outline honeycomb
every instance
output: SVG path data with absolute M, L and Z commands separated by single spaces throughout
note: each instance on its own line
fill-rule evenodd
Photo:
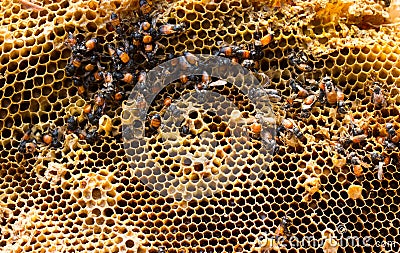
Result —
M 399 252 L 399 234 L 400 98 L 399 0 L 348 0 L 267 0 L 175 0 L 171 1 L 21 0 L 3 0 L 0 5 L 0 125 L 1 129 L 0 156 L 0 252 L 298 252 Z M 71 76 L 67 72 L 75 56 L 74 49 L 67 45 L 71 34 L 79 41 L 97 40 L 96 52 L 103 54 L 113 45 L 119 48 L 122 36 L 110 24 L 115 13 L 125 28 L 138 26 L 151 16 L 158 27 L 168 24 L 182 29 L 170 35 L 154 37 L 153 51 L 140 47 L 144 53 L 130 54 L 133 63 L 128 69 L 135 81 L 118 82 L 120 89 L 127 94 L 121 101 L 115 96 L 105 101 L 98 93 L 111 88 L 105 82 L 80 85 L 81 79 L 89 77 L 77 71 Z M 180 74 L 159 88 L 150 73 L 169 60 L 186 58 L 190 65 L 197 65 L 186 53 L 219 58 L 220 71 L 229 63 L 226 77 L 210 72 L 210 87 L 206 89 L 183 82 Z M 290 235 L 298 239 L 336 237 L 319 245 L 306 244 L 288 245 Z M 101 58 L 94 67 L 112 73 L 114 59 Z M 345 237 L 368 238 L 368 244 L 336 244 Z M 311 105 L 296 91 L 296 83 L 316 98 Z M 249 67 L 250 82 L 234 70 L 241 65 Z M 278 100 L 264 93 L 253 95 L 252 89 L 257 91 L 276 90 L 279 94 Z M 221 54 L 223 47 L 238 47 L 233 56 Z M 262 123 L 261 138 L 257 138 L 254 129 L 258 121 Z M 258 56 L 248 60 L 239 50 L 254 52 Z M 154 130 L 157 112 L 161 114 L 161 126 Z M 264 38 L 260 51 L 256 50 L 256 42 Z M 195 74 L 201 79 L 209 77 L 200 72 Z M 284 237 L 286 246 L 275 242 Z M 226 79 L 227 83 L 217 83 L 219 79 Z M 89 114 L 95 117 L 88 123 Z M 330 92 L 328 83 L 335 87 Z

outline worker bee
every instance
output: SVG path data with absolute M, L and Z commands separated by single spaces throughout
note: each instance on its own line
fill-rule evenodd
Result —
M 112 13 L 110 17 L 111 25 L 115 28 L 119 26 L 120 26 L 120 21 L 119 17 L 116 13 Z
M 97 141 L 99 136 L 98 137 L 98 133 L 96 129 L 89 131 L 86 132 L 85 139 L 88 144 L 93 144 Z
M 67 129 L 68 131 L 73 132 L 78 128 L 78 121 L 77 123 L 76 117 L 72 116 L 70 116 L 69 118 L 68 116 L 67 123 Z
M 291 224 L 291 222 L 285 214 L 285 217 L 282 219 L 275 232 L 275 236 L 277 241 L 278 241 L 279 237 L 284 237 L 286 238 L 289 234 L 290 236 L 290 232 L 288 228 Z
M 140 0 L 139 2 L 140 10 L 143 15 L 148 15 L 152 10 L 152 4 L 151 0 Z
M 95 105 L 98 105 L 96 106 L 100 107 L 104 108 L 105 106 L 105 97 L 103 93 L 96 93 L 94 97 L 94 101 Z
M 77 40 L 75 36 L 74 37 L 73 33 L 69 32 L 68 35 L 67 40 L 66 38 L 65 44 L 71 48 L 72 48 L 77 44 Z
M 234 55 L 234 54 L 239 48 L 235 46 L 224 46 L 219 49 L 219 50 L 216 54 L 216 55 L 220 55 L 229 57 Z
M 69 63 L 65 66 L 65 72 L 66 76 L 70 77 L 74 76 L 76 70 L 75 66 Z
M 253 71 L 259 68 L 259 64 L 258 61 L 256 61 L 252 59 L 246 59 L 244 60 L 243 61 L 241 65 L 243 66 L 243 67 Z
M 293 79 L 292 78 L 289 82 L 289 85 L 294 93 L 296 94 L 296 97 L 303 98 L 307 97 L 309 94 L 309 92 L 300 85 L 300 83 Z
M 344 94 L 339 88 L 334 85 L 332 80 L 330 77 L 326 76 L 320 81 L 319 85 L 320 91 L 320 96 L 319 98 L 321 102 L 325 99 L 329 105 L 333 105 L 338 107 L 338 112 L 342 114 L 346 114 L 346 110 L 344 100 Z
M 53 129 L 55 130 L 50 130 L 48 133 L 43 136 L 43 141 L 47 144 L 51 146 L 51 147 L 58 148 L 62 147 L 62 145 L 61 140 L 63 136 L 61 131 L 57 128 Z M 47 141 L 45 140 L 46 138 L 47 140 Z M 47 138 L 46 136 L 47 134 Z M 49 142 L 51 143 L 48 143 Z
M 87 51 L 91 51 L 95 49 L 97 45 L 98 41 L 98 39 L 96 38 L 92 38 L 88 40 L 87 40 L 85 44 L 86 49 Z
M 373 84 L 374 86 L 372 94 L 372 102 L 375 106 L 375 107 L 379 108 L 386 107 L 387 105 L 386 98 L 385 100 L 385 95 L 383 95 L 382 88 L 380 87 L 378 82 L 374 82 Z
M 158 253 L 165 253 L 168 251 L 165 250 L 165 246 L 159 246 L 158 249 Z
M 49 145 L 53 142 L 53 138 L 51 134 L 44 134 L 42 138 L 43 142 L 47 145 Z
M 183 123 L 180 129 L 180 132 L 182 136 L 186 136 L 190 134 L 191 133 L 190 131 L 190 127 L 188 122 L 184 122 L 186 123 L 184 125 Z
M 276 102 L 280 102 L 282 98 L 277 90 L 273 89 L 265 89 L 266 92 L 268 96 L 270 101 L 276 103 Z
M 175 24 L 177 25 L 169 24 L 164 24 L 166 25 L 161 25 L 159 28 L 159 34 L 163 36 L 181 32 L 184 31 L 185 27 L 185 25 L 183 24 Z
M 289 53 L 288 57 L 289 63 L 297 69 L 303 72 L 308 72 L 312 71 L 312 68 L 309 64 L 308 66 L 309 59 L 307 55 L 302 51 L 297 52 L 293 51 Z
M 97 106 L 97 108 L 95 108 L 93 113 L 91 113 L 91 112 L 87 114 L 87 118 L 88 118 L 90 124 L 94 125 L 98 125 L 99 123 L 100 118 L 103 116 L 103 107 Z
M 18 152 L 23 153 L 28 153 L 32 154 L 36 151 L 36 147 L 37 143 L 35 139 L 30 137 L 32 136 L 31 135 L 32 131 L 30 127 L 24 134 L 22 138 L 18 147 Z
M 157 114 L 157 113 L 153 115 L 150 119 L 150 124 L 149 122 L 150 130 L 155 131 L 160 127 L 161 123 L 161 118 L 160 114 Z
M 340 135 L 339 142 L 344 145 L 350 145 L 351 143 L 358 144 L 364 141 L 368 138 L 368 135 L 366 134 L 362 134 L 354 135 L 348 132 L 344 131 L 340 133 Z
M 315 95 L 308 95 L 303 101 L 301 108 L 301 117 L 308 117 L 310 116 L 310 112 L 312 108 L 312 107 L 316 101 L 317 100 L 317 96 Z
M 123 73 L 119 72 L 114 72 L 113 74 L 113 78 L 116 78 L 114 79 L 119 80 L 125 83 L 129 83 L 128 84 L 133 82 L 134 76 L 134 75 L 128 72 Z
M 184 52 L 184 57 L 186 58 L 187 62 L 191 64 L 192 65 L 193 65 L 197 66 L 198 64 L 198 59 L 199 61 L 198 57 L 193 54 L 189 52 Z
M 295 135 L 297 139 L 302 139 L 304 136 L 300 129 L 295 123 L 292 119 L 283 119 L 281 124 L 278 128 L 276 133 L 280 134 L 285 131 L 288 131 Z
M 119 48 L 115 50 L 117 51 L 116 52 L 119 58 L 122 62 L 126 64 L 130 59 L 130 58 L 127 52 L 125 52 L 123 48 Z
M 396 143 L 398 143 L 400 140 L 400 134 L 398 134 L 393 124 L 394 123 L 386 123 L 385 127 L 386 129 L 386 131 L 391 142 Z
M 249 127 L 250 132 L 250 136 L 255 139 L 260 140 L 261 138 L 262 125 L 260 123 L 256 122 L 252 123 Z
M 243 60 L 245 59 L 249 59 L 251 56 L 251 51 L 246 49 L 237 49 L 235 52 L 235 56 L 236 56 L 241 59 Z
M 348 156 L 347 158 L 350 163 L 353 167 L 353 171 L 356 176 L 359 177 L 363 175 L 363 167 L 368 168 L 370 167 L 370 165 L 362 161 L 358 155 L 354 152 L 351 152 Z

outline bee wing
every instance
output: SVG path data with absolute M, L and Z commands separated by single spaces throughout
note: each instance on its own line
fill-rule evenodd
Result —
M 209 84 L 207 84 L 211 87 L 220 86 L 225 86 L 227 83 L 227 81 L 221 80 L 217 80 L 219 81 L 212 82 Z

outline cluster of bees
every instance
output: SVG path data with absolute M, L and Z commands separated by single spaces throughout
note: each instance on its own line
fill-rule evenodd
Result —
M 114 31 L 116 36 L 116 43 L 102 43 L 101 38 L 94 38 L 84 39 L 69 33 L 65 43 L 72 51 L 72 55 L 65 69 L 66 75 L 70 77 L 77 88 L 78 94 L 90 101 L 84 106 L 82 115 L 68 115 L 65 126 L 51 129 L 42 134 L 31 134 L 30 128 L 24 135 L 17 150 L 22 153 L 34 153 L 37 142 L 41 142 L 51 147 L 58 148 L 62 146 L 63 133 L 73 133 L 90 144 L 99 140 L 99 126 L 103 122 L 107 110 L 120 106 L 122 101 L 126 98 L 125 88 L 134 85 L 144 85 L 146 78 L 146 71 L 165 60 L 171 60 L 171 64 L 185 70 L 192 66 L 197 66 L 197 57 L 189 52 L 184 52 L 182 57 L 172 54 L 162 56 L 155 54 L 160 44 L 158 40 L 163 37 L 181 33 L 185 31 L 185 24 L 159 24 L 153 14 L 153 7 L 145 0 L 140 0 L 140 17 L 138 22 L 122 20 L 117 14 L 113 13 L 107 26 L 108 31 Z M 319 81 L 313 80 L 307 80 L 303 82 L 293 79 L 287 81 L 292 93 L 285 99 L 284 110 L 299 109 L 299 119 L 310 117 L 312 109 L 317 103 L 335 108 L 340 115 L 350 114 L 348 126 L 337 140 L 329 140 L 330 144 L 339 156 L 344 156 L 353 167 L 355 175 L 362 176 L 363 167 L 368 167 L 354 150 L 348 152 L 350 145 L 362 143 L 369 138 L 370 133 L 365 124 L 359 127 L 351 116 L 346 105 L 344 93 L 329 76 L 324 76 Z M 239 64 L 255 72 L 259 76 L 264 75 L 257 72 L 261 61 L 264 56 L 263 50 L 273 39 L 272 33 L 268 32 L 264 36 L 258 29 L 254 34 L 254 42 L 248 46 L 229 45 L 221 42 L 213 54 L 231 59 L 233 64 Z M 296 119 L 284 116 L 278 123 L 276 143 L 285 145 L 286 140 L 291 139 L 301 142 L 307 141 Z M 201 76 L 191 76 L 181 75 L 179 81 L 186 86 L 192 86 L 197 90 L 209 89 L 217 86 L 226 85 L 225 81 L 214 81 L 205 70 Z M 287 53 L 288 62 L 293 68 L 293 72 L 313 72 L 312 62 L 304 51 L 293 51 Z M 385 127 L 386 134 L 377 137 L 377 141 L 387 149 L 394 149 L 399 148 L 399 132 L 392 123 L 387 123 Z M 158 132 L 161 125 L 161 120 L 163 113 L 172 102 L 172 97 L 167 97 L 164 102 L 164 106 L 161 112 L 153 112 L 148 115 L 147 134 L 151 136 Z M 385 108 L 388 104 L 380 83 L 372 82 L 372 101 L 377 109 Z M 261 124 L 254 119 L 248 127 L 251 137 L 259 140 L 262 129 Z M 389 163 L 387 156 L 371 153 L 371 160 L 376 163 L 381 176 L 383 164 Z M 267 89 L 272 102 L 278 102 L 283 101 L 277 90 Z M 180 133 L 184 136 L 191 133 L 190 124 L 182 124 Z
M 107 110 L 121 105 L 121 101 L 126 99 L 125 88 L 134 85 L 144 85 L 148 70 L 165 60 L 171 60 L 171 64 L 185 70 L 192 66 L 197 66 L 197 57 L 189 52 L 184 52 L 180 58 L 175 54 L 160 56 L 155 53 L 161 44 L 157 41 L 163 37 L 181 33 L 185 31 L 185 24 L 158 24 L 157 19 L 153 17 L 153 7 L 145 0 L 141 0 L 140 5 L 140 18 L 137 22 L 121 20 L 117 14 L 113 13 L 107 26 L 108 31 L 114 31 L 116 36 L 116 43 L 102 43 L 101 38 L 94 38 L 84 39 L 70 33 L 65 43 L 72 51 L 71 57 L 65 69 L 67 76 L 71 77 L 79 95 L 90 101 L 83 107 L 83 115 L 69 115 L 63 128 L 50 129 L 39 138 L 31 138 L 31 130 L 25 133 L 20 143 L 18 150 L 23 153 L 32 153 L 38 141 L 55 148 L 60 147 L 62 142 L 62 133 L 73 133 L 89 143 L 93 143 L 100 139 L 98 129 Z M 344 115 L 348 113 L 344 94 L 329 76 L 324 76 L 319 81 L 307 80 L 303 82 L 293 79 L 287 81 L 292 93 L 285 100 L 284 110 L 296 109 L 300 103 L 299 119 L 309 117 L 313 107 L 318 103 L 336 108 L 338 113 Z M 264 75 L 257 72 L 261 61 L 264 56 L 263 50 L 273 39 L 272 33 L 268 32 L 264 36 L 258 29 L 254 34 L 254 42 L 249 46 L 228 45 L 221 42 L 213 54 L 231 59 L 233 64 L 239 64 L 255 72 L 259 76 Z M 368 130 L 359 126 L 351 119 L 347 129 L 339 139 L 330 142 L 338 154 L 345 156 L 353 166 L 356 175 L 362 175 L 360 167 L 366 166 L 356 152 L 347 152 L 349 145 L 364 142 L 369 136 Z M 306 141 L 297 121 L 293 118 L 282 117 L 277 127 L 277 144 L 285 144 L 286 139 L 295 139 L 301 142 Z M 186 86 L 192 86 L 197 90 L 209 89 L 217 86 L 226 85 L 226 82 L 213 80 L 205 70 L 201 76 L 191 76 L 181 75 L 179 81 Z M 293 50 L 287 54 L 288 62 L 296 71 L 305 72 L 313 72 L 313 67 L 309 58 L 305 52 Z M 147 134 L 151 136 L 158 132 L 161 125 L 161 120 L 163 113 L 172 102 L 172 97 L 167 97 L 164 102 L 164 108 L 159 112 L 153 112 L 148 115 Z M 378 142 L 388 149 L 399 148 L 399 135 L 393 124 L 389 123 L 386 126 L 386 136 L 378 137 Z M 387 101 L 379 83 L 374 81 L 372 92 L 372 101 L 376 108 L 382 108 L 387 106 Z M 250 136 L 259 140 L 262 129 L 261 124 L 254 119 L 249 126 Z M 267 89 L 272 102 L 278 102 L 283 101 L 277 90 Z M 387 158 L 380 155 L 371 154 L 371 159 L 381 167 L 382 162 L 387 163 Z M 191 133 L 190 124 L 182 124 L 180 133 L 184 136 Z
M 70 77 L 79 95 L 88 100 L 81 115 L 68 115 L 64 126 L 50 129 L 43 133 L 30 127 L 24 134 L 17 149 L 21 153 L 36 153 L 37 144 L 43 144 L 55 148 L 62 147 L 65 133 L 78 135 L 80 139 L 92 144 L 100 139 L 99 133 L 100 125 L 107 120 L 106 112 L 119 106 L 126 97 L 124 87 L 137 83 L 143 83 L 146 77 L 146 69 L 153 67 L 163 60 L 154 56 L 159 44 L 158 40 L 165 36 L 169 36 L 184 31 L 185 24 L 157 24 L 157 19 L 152 17 L 153 8 L 151 4 L 145 0 L 140 0 L 140 17 L 138 22 L 121 20 L 117 14 L 113 13 L 110 18 L 107 28 L 110 32 L 115 31 L 117 43 L 103 43 L 101 38 L 92 38 L 86 39 L 80 35 L 76 36 L 70 32 L 64 44 L 71 49 L 71 57 L 65 68 L 66 76 Z M 154 116 L 152 126 L 156 125 L 157 116 Z

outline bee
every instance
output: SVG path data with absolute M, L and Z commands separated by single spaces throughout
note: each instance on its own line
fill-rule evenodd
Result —
M 146 21 L 143 21 L 140 25 L 140 29 L 143 31 L 148 31 L 150 30 L 152 26 L 150 22 Z
M 188 123 L 186 123 L 182 125 L 180 129 L 180 132 L 182 136 L 185 136 L 190 134 L 190 127 Z
M 292 79 L 289 81 L 289 85 L 294 93 L 300 98 L 304 98 L 308 96 L 309 94 L 309 92 L 305 89 L 296 81 Z
M 52 144 L 53 140 L 53 138 L 51 134 L 46 134 L 44 135 L 43 135 L 42 139 L 45 144 L 48 145 Z
M 272 40 L 273 39 L 273 35 L 272 34 L 268 34 L 260 38 L 260 42 L 263 47 L 267 46 Z
M 161 118 L 160 114 L 154 114 L 150 119 L 150 128 L 152 131 L 156 131 L 160 126 L 161 124 Z
M 145 15 L 149 14 L 152 10 L 152 2 L 149 0 L 140 0 L 139 2 L 140 10 L 143 15 Z
M 251 51 L 246 49 L 239 49 L 235 51 L 235 55 L 239 58 L 243 60 L 244 59 L 249 59 L 251 56 Z
M 114 100 L 116 101 L 120 101 L 124 99 L 125 97 L 125 92 L 121 91 L 119 91 L 115 93 L 114 96 Z
M 68 131 L 73 132 L 78 128 L 78 123 L 76 119 L 77 118 L 73 116 L 69 116 L 71 117 L 68 117 L 67 122 L 67 127 Z
M 276 102 L 280 102 L 282 98 L 277 90 L 273 89 L 267 89 L 265 90 L 268 96 L 270 101 L 276 103 Z
M 237 47 L 231 46 L 225 46 L 221 47 L 219 51 L 215 54 L 217 55 L 221 55 L 229 57 L 229 56 L 233 56 L 234 52 L 235 52 L 239 49 Z
M 165 246 L 161 246 L 159 247 L 158 248 L 158 253 L 165 253 L 168 251 L 165 250 Z
M 244 61 L 243 59 L 242 66 L 244 67 L 251 70 L 255 70 L 258 69 L 259 65 L 258 61 L 255 61 L 251 59 L 245 59 Z
M 337 91 L 331 80 L 330 80 L 325 83 L 325 94 L 327 102 L 332 105 L 336 105 L 338 99 L 337 96 Z
M 87 50 L 87 51 L 91 51 L 96 48 L 98 41 L 98 39 L 96 38 L 93 38 L 89 39 L 87 42 L 86 40 L 85 46 Z
M 386 123 L 386 126 L 385 124 L 386 131 L 391 142 L 396 143 L 398 143 L 400 140 L 400 134 L 397 134 L 397 132 L 393 124 L 391 123 Z
M 81 67 L 82 62 L 82 58 L 78 55 L 74 55 L 76 56 L 71 57 L 71 63 L 76 69 Z
M 347 159 L 349 160 L 353 167 L 353 171 L 356 176 L 359 177 L 363 175 L 363 167 L 368 168 L 370 168 L 370 165 L 367 163 L 363 162 L 355 152 L 351 152 L 348 156 Z
M 346 107 L 344 101 L 344 94 L 339 90 L 337 94 L 338 94 L 338 102 L 337 104 L 338 108 L 338 112 L 342 114 L 346 114 L 347 112 Z
M 260 123 L 256 122 L 252 123 L 249 127 L 251 137 L 255 139 L 260 140 L 261 138 L 262 125 Z
M 87 117 L 89 121 L 92 125 L 98 125 L 99 123 L 99 121 L 103 114 L 103 107 L 96 106 L 98 107 L 96 108 L 95 108 L 93 113 L 89 113 L 88 112 Z
M 288 56 L 289 63 L 294 66 L 295 66 L 295 68 L 303 72 L 308 72 L 312 71 L 312 68 L 309 64 L 308 66 L 309 59 L 307 55 L 302 51 L 300 51 L 297 53 L 294 51 L 292 51 Z
M 94 99 L 95 105 L 97 105 L 99 107 L 104 107 L 105 105 L 105 97 L 103 93 L 97 93 L 96 95 L 95 93 Z
M 75 66 L 69 63 L 65 66 L 65 72 L 66 76 L 70 77 L 74 76 L 76 70 Z
M 390 141 L 386 140 L 384 140 L 383 143 L 382 143 L 385 149 L 393 150 L 397 148 L 396 144 Z
M 133 74 L 132 74 L 128 72 L 124 73 L 118 72 L 114 72 L 113 74 L 113 78 L 114 78 L 128 84 L 133 82 L 134 77 Z
M 317 100 L 317 96 L 315 95 L 309 95 L 304 99 L 301 108 L 303 118 L 304 117 L 308 117 L 310 114 L 310 110 L 311 112 L 312 107 L 316 101 Z
M 77 40 L 73 34 L 74 33 L 69 32 L 68 35 L 66 42 L 65 40 L 65 44 L 66 44 L 71 48 L 75 47 L 77 43 Z
M 323 78 L 319 84 L 320 92 L 320 96 L 319 98 L 321 102 L 325 99 L 329 105 L 334 105 L 338 107 L 338 112 L 344 114 L 346 113 L 346 110 L 344 100 L 344 93 L 338 88 L 334 85 L 332 79 L 327 76 Z
M 88 104 L 84 106 L 83 111 L 86 115 L 87 114 L 91 112 L 92 108 L 91 104 Z
M 98 139 L 98 134 L 97 130 L 91 130 L 93 131 L 88 131 L 85 136 L 85 139 L 88 144 L 94 144 Z
M 292 133 L 296 136 L 297 139 L 302 139 L 304 136 L 299 127 L 295 124 L 293 120 L 289 119 L 283 119 L 280 127 L 278 127 L 278 133 L 280 133 L 284 130 L 288 131 Z
M 339 140 L 340 143 L 346 145 L 348 145 L 352 143 L 357 144 L 361 143 L 367 139 L 368 137 L 368 135 L 366 134 L 360 134 L 356 135 L 350 134 L 347 132 L 342 132 L 340 137 Z
M 117 14 L 116 13 L 112 13 L 110 17 L 111 25 L 115 28 L 120 26 L 120 20 Z
M 291 224 L 291 222 L 286 215 L 285 216 L 281 221 L 276 230 L 275 233 L 276 240 L 278 240 L 279 237 L 285 237 L 289 235 L 290 233 L 289 229 L 288 228 Z
M 370 155 L 372 162 L 376 164 L 377 163 L 384 161 L 385 157 L 382 155 L 376 152 L 372 152 L 371 154 L 370 152 Z
M 30 144 L 28 143 L 35 142 L 35 139 L 31 139 L 31 134 L 32 130 L 29 128 L 24 134 L 18 147 L 18 151 L 21 153 L 32 153 L 35 151 L 31 152 L 27 152 L 30 151 L 31 151 L 33 146 Z
M 165 98 L 163 103 L 165 107 L 169 107 L 172 103 L 172 98 L 171 97 L 167 97 Z
M 175 24 L 177 25 L 169 24 L 164 24 L 166 25 L 161 25 L 159 28 L 159 34 L 162 35 L 170 35 L 176 33 L 178 33 L 184 31 L 185 27 L 185 25 L 183 24 Z
M 336 141 L 333 145 L 334 150 L 339 154 L 345 155 L 346 153 L 346 151 L 341 143 L 337 142 Z
M 116 52 L 119 58 L 122 62 L 126 64 L 127 63 L 129 62 L 130 58 L 128 54 L 123 50 L 121 49 L 117 49 Z
M 149 34 L 145 34 L 142 38 L 142 42 L 145 44 L 149 44 L 153 41 L 153 37 Z
M 62 147 L 62 143 L 60 141 L 62 137 L 62 131 L 61 131 L 57 128 L 53 129 L 55 130 L 49 131 L 50 132 L 46 135 L 49 135 L 51 140 L 50 146 L 55 148 L 59 148 Z

